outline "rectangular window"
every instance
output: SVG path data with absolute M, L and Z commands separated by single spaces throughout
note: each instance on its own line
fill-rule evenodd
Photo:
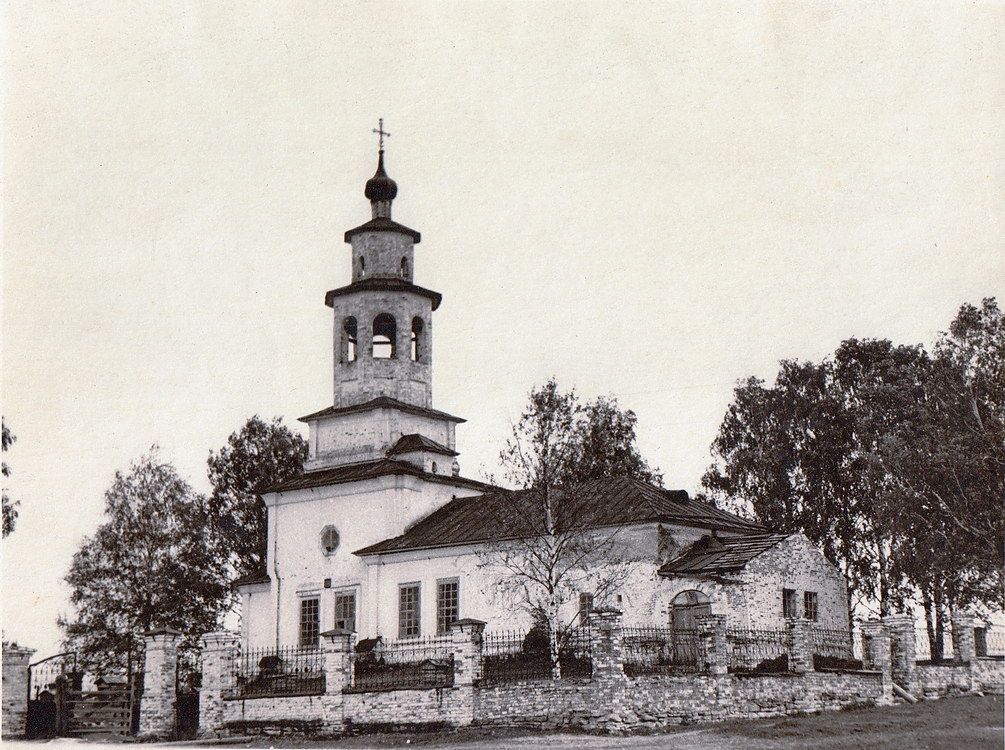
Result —
M 796 591 L 791 589 L 783 589 L 782 603 L 783 605 L 783 616 L 786 618 L 793 618 L 798 617 L 798 611 L 796 595 Z
M 420 633 L 420 583 L 411 583 L 399 585 L 399 623 L 398 638 L 405 638 L 418 637 Z
M 818 598 L 816 592 L 808 591 L 804 591 L 804 615 L 806 619 L 814 621 L 818 620 Z
M 315 598 L 305 598 L 300 600 L 300 646 L 312 648 L 318 646 L 319 640 L 319 599 Z
M 356 597 L 355 593 L 349 592 L 340 592 L 335 594 L 334 609 L 334 628 L 355 632 L 356 630 Z
M 593 611 L 594 597 L 592 593 L 581 593 L 579 596 L 579 622 L 582 627 L 588 625 L 590 613 Z
M 445 634 L 452 623 L 459 619 L 459 582 L 458 578 L 438 580 L 437 585 L 437 634 Z

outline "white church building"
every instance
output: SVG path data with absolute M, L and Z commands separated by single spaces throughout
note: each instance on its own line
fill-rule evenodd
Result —
M 530 616 L 500 594 L 500 586 L 482 562 L 484 550 L 503 534 L 502 519 L 515 496 L 460 474 L 456 430 L 465 420 L 432 407 L 433 314 L 442 302 L 440 293 L 414 284 L 415 252 L 421 234 L 391 219 L 397 185 L 385 172 L 382 148 L 376 173 L 365 185 L 373 218 L 344 233 L 351 250 L 352 283 L 326 293 L 333 320 L 334 403 L 300 419 L 309 425 L 309 458 L 303 475 L 262 491 L 268 513 L 266 569 L 235 582 L 241 601 L 243 647 L 316 646 L 320 632 L 338 627 L 389 640 L 435 635 L 459 617 L 486 620 L 489 629 L 530 627 Z M 801 534 L 779 534 L 689 497 L 684 490 L 666 490 L 628 477 L 593 481 L 577 492 L 575 510 L 584 528 L 617 528 L 637 564 L 631 577 L 610 601 L 595 602 L 592 591 L 581 591 L 568 605 L 575 620 L 577 610 L 602 604 L 623 610 L 625 624 L 688 625 L 704 613 L 725 614 L 732 627 L 781 627 L 785 617 L 806 617 L 832 629 L 848 627 L 848 604 L 844 578 Z

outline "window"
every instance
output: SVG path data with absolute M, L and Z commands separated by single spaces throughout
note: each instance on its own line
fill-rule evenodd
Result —
M 344 340 L 342 354 L 342 358 L 344 362 L 351 362 L 356 361 L 357 355 L 357 335 L 358 331 L 356 318 L 350 316 L 345 319 L 343 323 L 343 338 Z
M 419 361 L 421 352 L 420 349 L 420 336 L 423 330 L 424 324 L 421 318 L 414 317 L 411 326 L 411 359 L 414 361 Z
M 446 633 L 450 625 L 459 618 L 459 580 L 455 578 L 437 581 L 437 633 L 442 634 Z
M 405 638 L 418 637 L 420 633 L 420 584 L 416 583 L 399 585 L 399 623 L 398 638 Z
M 329 525 L 324 528 L 322 532 L 321 539 L 322 550 L 326 556 L 330 556 L 334 554 L 338 548 L 340 539 L 339 534 L 335 526 Z
M 796 594 L 796 590 L 787 589 L 783 589 L 782 595 L 783 613 L 784 618 L 794 618 L 798 616 L 798 612 Z
M 408 262 L 406 257 L 402 257 L 400 264 L 401 273 L 401 277 L 407 279 L 408 277 Z
M 317 647 L 319 640 L 319 600 L 316 598 L 305 598 L 300 600 L 300 647 Z
M 373 324 L 372 357 L 379 359 L 389 359 L 396 357 L 396 321 L 390 314 L 382 313 L 374 318 Z
M 359 261 L 359 272 L 361 276 L 365 274 L 366 263 L 365 262 L 365 257 L 360 256 Z
M 340 592 L 335 594 L 334 610 L 335 614 L 334 619 L 334 628 L 356 632 L 356 595 L 352 592 Z
M 593 594 L 589 593 L 580 593 L 579 598 L 579 621 L 581 626 L 584 626 L 588 624 L 590 614 L 593 610 L 594 598 Z
M 438 468 L 437 463 L 438 462 L 435 461 L 431 462 L 431 469 L 432 473 L 436 473 Z
M 818 618 L 818 601 L 817 592 L 805 591 L 804 594 L 804 617 L 809 620 L 816 621 Z

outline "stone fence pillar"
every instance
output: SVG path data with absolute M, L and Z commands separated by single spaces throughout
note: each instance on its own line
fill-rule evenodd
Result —
M 353 654 L 356 642 L 356 632 L 340 629 L 334 629 L 319 634 L 323 652 L 325 679 L 325 691 L 323 701 L 325 727 L 330 731 L 340 731 L 344 725 L 344 699 L 343 690 L 352 686 Z
M 698 624 L 705 640 L 705 645 L 709 668 L 709 672 L 714 675 L 724 675 L 728 673 L 729 657 L 729 649 L 727 631 L 727 619 L 725 615 L 717 614 L 712 614 L 699 619 Z
M 448 632 L 453 642 L 454 664 L 454 672 L 455 702 L 451 710 L 451 722 L 459 727 L 473 724 L 475 703 L 474 690 L 475 686 L 482 676 L 483 650 L 483 636 L 486 622 L 466 617 L 456 621 L 449 626 Z
M 5 739 L 23 737 L 26 730 L 28 694 L 29 662 L 36 649 L 22 647 L 13 642 L 2 641 L 2 712 L 0 734 Z
M 600 609 L 591 612 L 589 619 L 591 642 L 592 675 L 597 687 L 597 710 L 600 715 L 594 728 L 613 734 L 624 733 L 631 722 L 627 696 L 628 679 L 624 671 L 622 612 L 612 609 Z
M 145 650 L 143 669 L 143 691 L 140 705 L 139 736 L 149 738 L 168 738 L 174 735 L 176 727 L 177 647 L 182 634 L 178 631 L 171 628 L 161 628 L 144 634 Z
M 862 623 L 861 628 L 863 639 L 863 661 L 866 668 L 879 672 L 881 676 L 881 693 L 877 700 L 877 705 L 888 705 L 893 703 L 893 684 L 891 664 L 891 646 L 889 632 L 886 625 L 877 619 Z
M 918 687 L 917 675 L 916 628 L 914 617 L 909 614 L 885 616 L 882 621 L 887 627 L 891 642 L 891 670 L 893 682 L 913 695 Z
M 978 619 L 973 615 L 965 613 L 952 615 L 951 621 L 952 641 L 954 652 L 954 661 L 965 664 L 972 663 L 976 658 L 976 649 L 974 631 Z
M 789 637 L 789 656 L 790 662 L 789 667 L 792 672 L 799 673 L 815 672 L 813 656 L 814 647 L 811 621 L 801 618 L 791 618 L 786 620 L 786 625 Z
M 203 635 L 200 641 L 202 660 L 202 685 L 199 696 L 199 737 L 218 737 L 226 734 L 223 696 L 236 687 L 236 661 L 239 655 L 239 635 L 229 631 L 219 631 Z

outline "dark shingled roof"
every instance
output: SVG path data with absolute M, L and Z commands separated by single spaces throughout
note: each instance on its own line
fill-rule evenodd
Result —
M 402 436 L 394 446 L 387 451 L 387 455 L 392 456 L 411 452 L 424 451 L 450 456 L 458 456 L 459 453 L 437 442 L 417 433 Z
M 390 458 L 385 458 L 356 463 L 310 472 L 261 489 L 259 493 L 283 492 L 365 480 L 390 475 L 405 475 L 418 477 L 432 482 L 485 491 L 493 488 L 492 486 L 472 479 L 428 473 L 421 468 L 409 462 Z
M 664 564 L 658 571 L 660 575 L 668 577 L 683 575 L 694 575 L 713 574 L 740 570 L 751 560 L 787 538 L 791 534 L 775 533 L 762 533 L 731 537 L 706 536 L 697 541 L 679 557 Z
M 467 421 L 438 410 L 418 406 L 406 403 L 388 396 L 380 396 L 369 401 L 344 407 L 338 407 L 332 406 L 299 418 L 298 421 L 304 422 L 324 417 L 363 412 L 383 408 L 392 408 L 410 414 L 460 423 Z
M 419 232 L 398 223 L 387 217 L 378 217 L 345 232 L 344 237 L 344 241 L 348 243 L 354 235 L 366 232 L 382 231 L 387 232 L 395 232 L 406 235 L 412 238 L 413 242 L 417 245 L 421 240 L 421 236 Z
M 234 580 L 231 585 L 234 588 L 247 585 L 266 583 L 271 583 L 271 578 L 264 570 L 240 577 Z
M 558 527 L 572 530 L 654 522 L 670 522 L 684 525 L 745 531 L 762 531 L 761 527 L 710 505 L 689 498 L 687 492 L 680 490 L 665 490 L 639 480 L 623 477 L 611 477 L 586 482 L 573 493 L 558 497 L 556 502 Z M 415 524 L 403 534 L 356 551 L 357 556 L 462 545 L 501 539 L 526 537 L 543 533 L 544 524 L 541 500 L 533 491 L 510 491 L 497 488 L 487 494 L 455 499 Z
M 418 286 L 398 277 L 371 277 L 328 291 L 325 297 L 325 304 L 333 308 L 334 298 L 359 292 L 372 291 L 406 292 L 425 297 L 432 301 L 432 310 L 437 310 L 442 300 L 442 295 L 437 292 Z

